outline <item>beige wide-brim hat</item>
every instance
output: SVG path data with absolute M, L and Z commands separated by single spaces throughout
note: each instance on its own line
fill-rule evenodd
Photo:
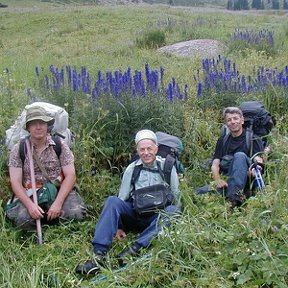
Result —
M 138 143 L 142 140 L 147 139 L 152 140 L 157 146 L 158 144 L 157 137 L 155 133 L 152 131 L 147 129 L 143 129 L 143 130 L 138 131 L 135 137 L 135 144 L 138 145 Z
M 32 121 L 35 120 L 41 120 L 47 123 L 49 125 L 47 126 L 52 126 L 54 124 L 55 120 L 54 118 L 48 115 L 47 114 L 45 110 L 41 107 L 34 106 L 34 107 L 29 108 L 26 113 L 26 121 L 24 125 L 24 129 L 27 130 L 27 124 Z

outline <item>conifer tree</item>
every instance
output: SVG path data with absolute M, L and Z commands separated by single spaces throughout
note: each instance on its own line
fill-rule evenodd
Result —
M 252 3 L 251 7 L 255 9 L 261 10 L 259 9 L 264 9 L 264 4 L 262 0 L 253 0 Z
M 249 10 L 249 5 L 248 0 L 239 0 L 240 2 L 240 10 Z
M 276 9 L 274 10 L 280 9 L 280 5 L 279 0 L 272 0 L 272 9 Z
M 226 8 L 229 10 L 234 10 L 234 4 L 233 6 L 234 1 L 232 0 L 228 0 Z

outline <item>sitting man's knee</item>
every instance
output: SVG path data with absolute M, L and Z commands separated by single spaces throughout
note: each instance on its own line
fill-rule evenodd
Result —
M 180 213 L 179 208 L 177 206 L 173 205 L 170 205 L 164 208 L 164 209 L 167 214 L 176 214 Z
M 250 158 L 243 152 L 237 152 L 236 154 L 235 152 L 233 159 L 233 163 L 239 166 L 239 168 L 243 168 L 250 165 Z
M 114 206 L 114 205 L 118 205 L 119 202 L 122 201 L 121 199 L 116 196 L 108 196 L 105 202 L 105 205 Z
M 12 219 L 10 219 L 18 228 L 25 229 L 35 228 L 36 226 L 36 221 L 28 214 L 20 213 L 16 218 Z
M 84 218 L 87 213 L 87 209 L 82 198 L 77 192 L 73 191 L 71 191 L 67 197 L 63 205 L 62 210 L 62 218 L 72 219 L 81 220 Z
M 234 154 L 234 158 L 243 158 L 247 159 L 249 157 L 243 152 L 237 152 Z
M 74 207 L 70 207 L 67 211 L 67 209 L 64 211 L 63 212 L 62 218 L 73 219 L 77 220 L 81 220 L 86 216 L 87 212 L 87 208 L 81 205 L 78 205 Z

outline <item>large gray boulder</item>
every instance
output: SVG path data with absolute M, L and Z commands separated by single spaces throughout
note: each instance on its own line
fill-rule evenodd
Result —
M 193 40 L 181 42 L 171 45 L 162 47 L 158 49 L 159 52 L 163 52 L 179 56 L 190 57 L 202 57 L 207 58 L 205 57 L 212 58 L 218 56 L 219 54 L 223 54 L 223 52 L 225 49 L 225 45 L 223 45 L 220 41 L 208 39 L 196 39 L 198 40 Z

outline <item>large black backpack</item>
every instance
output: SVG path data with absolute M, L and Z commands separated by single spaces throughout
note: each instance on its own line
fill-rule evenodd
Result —
M 265 142 L 267 138 L 266 136 L 270 133 L 272 129 L 275 125 L 275 117 L 271 115 L 260 101 L 250 101 L 246 102 L 243 102 L 240 104 L 240 108 L 243 114 L 244 118 L 244 127 L 246 128 L 250 128 L 254 133 L 255 134 L 260 137 L 261 137 Z
M 276 124 L 275 117 L 270 114 L 266 109 L 262 102 L 258 101 L 247 101 L 241 103 L 239 107 L 243 113 L 244 121 L 244 125 L 243 125 L 246 130 L 246 142 L 250 156 L 252 156 L 253 146 L 252 148 L 253 139 L 255 135 L 261 138 L 263 142 L 263 146 L 266 147 L 267 145 L 267 137 L 268 135 Z M 230 134 L 226 132 L 227 135 L 224 138 L 224 145 L 227 140 Z

